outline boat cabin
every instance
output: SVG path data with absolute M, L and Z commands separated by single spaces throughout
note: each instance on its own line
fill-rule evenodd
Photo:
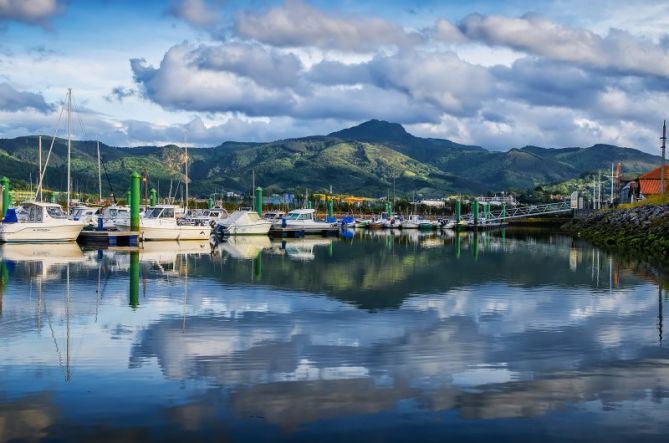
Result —
M 50 219 L 67 219 L 67 215 L 63 210 L 60 205 L 53 203 L 31 202 L 22 203 L 22 209 L 21 211 L 24 215 L 21 220 L 21 221 L 29 223 L 41 223 Z
M 176 219 L 176 207 L 172 205 L 160 205 L 152 208 L 148 208 L 144 214 L 144 218 L 149 219 Z
M 291 211 L 287 214 L 286 219 L 290 221 L 299 221 L 314 220 L 314 216 L 315 210 L 313 209 L 299 209 Z

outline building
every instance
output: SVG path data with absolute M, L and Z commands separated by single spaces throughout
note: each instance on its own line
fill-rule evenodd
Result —
M 640 195 L 648 196 L 662 193 L 661 186 L 661 166 L 645 174 L 638 177 Z M 664 166 L 664 176 L 665 180 L 664 183 L 665 191 L 669 190 L 669 166 Z

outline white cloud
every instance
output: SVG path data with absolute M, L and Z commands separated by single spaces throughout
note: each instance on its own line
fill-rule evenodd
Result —
M 239 36 L 252 39 L 278 47 L 294 47 L 311 46 L 327 49 L 334 49 L 348 51 L 374 52 L 381 46 L 396 46 L 403 47 L 417 43 L 420 39 L 419 34 L 406 31 L 401 25 L 377 17 L 363 18 L 328 14 L 299 0 L 287 0 L 284 5 L 273 8 L 263 13 L 243 12 L 237 17 L 235 25 L 236 32 Z
M 35 24 L 45 26 L 50 18 L 61 11 L 62 7 L 57 0 L 0 0 L 0 20 L 17 21 L 29 24 Z
M 175 0 L 172 4 L 169 10 L 169 13 L 174 16 L 182 19 L 191 25 L 198 26 L 207 27 L 215 24 L 221 20 L 220 12 L 203 0 Z

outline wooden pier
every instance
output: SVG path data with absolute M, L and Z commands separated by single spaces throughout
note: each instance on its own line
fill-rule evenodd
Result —
M 131 247 L 138 246 L 140 233 L 137 231 L 88 231 L 84 230 L 80 234 L 77 240 L 80 243 L 87 245 L 105 246 L 109 247 L 122 246 L 129 246 Z

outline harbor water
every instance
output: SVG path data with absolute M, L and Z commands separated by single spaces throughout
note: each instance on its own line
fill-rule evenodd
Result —
M 665 441 L 669 431 L 669 343 L 664 343 L 663 318 L 667 277 L 642 261 L 610 255 L 586 243 L 548 231 L 505 231 L 453 234 L 388 231 L 363 232 L 338 238 L 272 239 L 263 236 L 232 238 L 212 249 L 208 242 L 146 242 L 143 248 L 85 250 L 74 244 L 40 246 L 9 244 L 0 247 L 0 441 L 380 441 L 629 441 Z

